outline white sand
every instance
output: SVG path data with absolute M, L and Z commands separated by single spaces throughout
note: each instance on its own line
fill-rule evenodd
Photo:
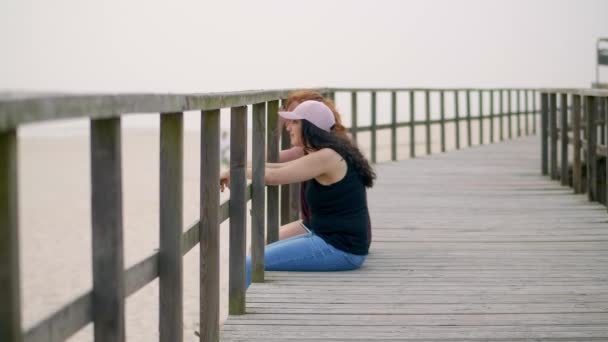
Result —
M 92 287 L 91 262 L 89 141 L 87 136 L 77 135 L 66 137 L 46 137 L 26 136 L 19 139 L 19 179 L 20 233 L 23 315 L 24 327 L 28 328 Z M 123 183 L 125 268 L 152 254 L 158 246 L 159 132 L 153 130 L 129 129 L 123 131 Z M 126 329 L 128 341 L 157 341 L 158 299 L 158 284 L 156 280 L 128 299 L 126 310 L 127 323 Z M 184 147 L 184 225 L 188 226 L 199 218 L 199 172 L 200 138 L 196 132 L 186 132 Z M 198 328 L 198 268 L 199 250 L 197 246 L 184 258 L 184 335 L 186 341 L 195 340 L 193 331 Z M 227 294 L 228 226 L 226 222 L 222 226 L 221 317 L 225 319 L 227 311 Z M 390 159 L 390 131 L 378 132 L 378 161 Z M 404 160 L 409 154 L 409 129 L 403 128 L 398 131 L 400 143 L 398 157 Z M 74 335 L 71 341 L 92 341 L 92 325 Z M 417 155 L 424 155 L 424 127 L 417 127 Z M 369 133 L 360 133 L 358 142 L 368 156 Z M 453 148 L 453 125 L 446 125 L 447 149 Z M 439 151 L 439 126 L 433 129 L 433 153 Z M 461 126 L 461 146 L 466 146 L 466 125 Z M 473 122 L 474 144 L 478 144 L 477 133 L 478 123 Z M 490 137 L 486 125 L 485 142 Z

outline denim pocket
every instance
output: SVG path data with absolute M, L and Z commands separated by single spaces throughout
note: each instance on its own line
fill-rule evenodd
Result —
M 367 256 L 368 255 L 357 255 L 344 252 L 345 259 L 351 264 L 353 265 L 354 269 L 359 268 L 364 262 Z

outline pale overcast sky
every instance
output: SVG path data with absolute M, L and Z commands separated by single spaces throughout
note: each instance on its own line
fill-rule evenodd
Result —
M 499 0 L 341 1 L 336 0 L 278 1 L 227 1 L 29 0 L 1 0 L 0 5 L 0 89 L 121 92 L 195 92 L 315 86 L 483 86 L 588 86 L 595 78 L 595 44 L 598 37 L 608 37 L 608 1 L 592 0 Z M 603 72 L 604 79 L 608 79 L 608 72 Z

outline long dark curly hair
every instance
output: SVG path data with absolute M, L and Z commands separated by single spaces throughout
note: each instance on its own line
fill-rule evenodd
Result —
M 347 138 L 337 134 L 333 134 L 317 127 L 313 124 L 306 120 L 301 120 L 302 143 L 305 151 L 318 150 L 325 148 L 331 148 L 346 160 L 346 162 L 354 167 L 362 182 L 365 186 L 371 188 L 376 177 L 375 173 L 367 160 L 356 146 Z

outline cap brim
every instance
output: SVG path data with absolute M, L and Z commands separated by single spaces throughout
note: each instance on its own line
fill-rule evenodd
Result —
M 294 112 L 283 111 L 279 111 L 278 114 L 283 118 L 291 120 L 300 120 L 303 118 Z

